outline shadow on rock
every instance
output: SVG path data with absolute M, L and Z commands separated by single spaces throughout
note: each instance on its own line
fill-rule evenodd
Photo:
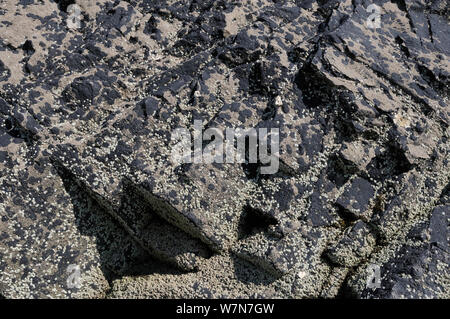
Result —
M 100 205 L 95 201 L 87 191 L 77 184 L 71 173 L 64 169 L 57 166 L 58 172 L 63 182 L 65 189 L 71 198 L 74 215 L 76 219 L 76 225 L 81 235 L 95 237 L 96 245 L 100 260 L 100 267 L 110 286 L 113 280 L 128 276 L 143 276 L 155 273 L 166 274 L 182 274 L 183 272 L 168 264 L 154 258 L 133 239 L 111 215 Z
M 238 280 L 246 284 L 251 284 L 262 285 L 267 286 L 274 282 L 277 278 L 273 276 L 259 267 L 251 263 L 236 256 L 232 256 L 233 261 L 234 265 L 234 273 L 237 279 Z

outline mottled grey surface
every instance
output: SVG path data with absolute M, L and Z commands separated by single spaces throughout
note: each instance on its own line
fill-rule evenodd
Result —
M 449 298 L 450 130 L 450 39 L 449 8 L 446 0 L 386 1 L 314 1 L 304 0 L 186 1 L 0 0 L 0 297 L 17 298 Z M 190 129 L 199 118 L 206 128 L 278 128 L 280 132 L 280 170 L 274 175 L 261 175 L 261 164 L 177 164 L 171 160 L 171 132 L 180 126 Z M 372 29 L 365 24 L 371 13 L 365 9 L 374 2 L 382 9 L 380 28 Z M 81 287 L 68 287 L 68 265 L 80 266 Z M 80 28 L 68 28 L 71 3 L 81 7 Z M 375 289 L 367 285 L 372 265 L 380 268 L 381 286 Z

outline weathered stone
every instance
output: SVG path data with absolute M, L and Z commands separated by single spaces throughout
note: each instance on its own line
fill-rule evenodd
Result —
M 0 13 L 0 298 L 136 297 L 161 298 L 323 298 L 346 297 L 371 298 L 448 298 L 448 219 L 450 171 L 450 104 L 450 49 L 447 1 L 376 1 L 381 11 L 380 27 L 371 28 L 367 1 L 173 1 L 3 1 Z M 179 163 L 173 156 L 173 131 L 180 127 L 194 133 L 196 119 L 207 129 L 279 129 L 279 151 L 269 150 L 278 164 L 276 174 L 263 174 L 268 164 L 245 153 L 244 163 Z M 381 289 L 367 288 L 367 269 L 374 265 L 381 266 Z M 67 287 L 68 266 L 80 266 L 83 283 L 79 289 Z M 235 140 L 228 146 L 235 151 L 238 146 Z M 198 147 L 207 151 L 207 140 Z
M 344 233 L 344 237 L 333 247 L 327 251 L 327 255 L 333 263 L 335 263 L 341 266 L 352 267 L 357 265 L 363 259 L 368 257 L 372 251 L 375 245 L 375 238 L 370 229 L 364 222 L 358 221 L 352 227 L 347 229 Z

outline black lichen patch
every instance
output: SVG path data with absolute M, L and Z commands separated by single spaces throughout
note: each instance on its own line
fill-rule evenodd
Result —
M 33 44 L 31 40 L 26 40 L 21 46 L 22 50 L 24 51 L 26 55 L 32 55 L 35 51 Z
M 76 1 L 74 0 L 55 0 L 56 3 L 58 3 L 58 8 L 62 11 L 66 12 L 67 14 L 67 8 L 71 5 L 76 3 Z
M 11 75 L 11 73 L 9 69 L 0 59 L 0 81 L 4 81 L 8 80 Z

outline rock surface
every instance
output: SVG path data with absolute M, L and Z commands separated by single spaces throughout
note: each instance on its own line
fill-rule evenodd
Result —
M 450 284 L 448 234 L 450 213 L 450 67 L 450 11 L 445 0 L 386 1 L 337 0 L 154 1 L 104 1 L 0 0 L 0 298 L 345 298 L 449 298 Z M 280 168 L 276 174 L 263 175 L 263 163 L 179 164 L 171 159 L 171 133 L 180 126 L 194 130 L 194 120 L 201 120 L 204 128 L 277 128 L 280 132 Z M 371 12 L 366 9 L 373 3 L 381 9 L 380 27 L 370 28 Z M 380 269 L 377 288 L 367 284 L 373 267 Z

